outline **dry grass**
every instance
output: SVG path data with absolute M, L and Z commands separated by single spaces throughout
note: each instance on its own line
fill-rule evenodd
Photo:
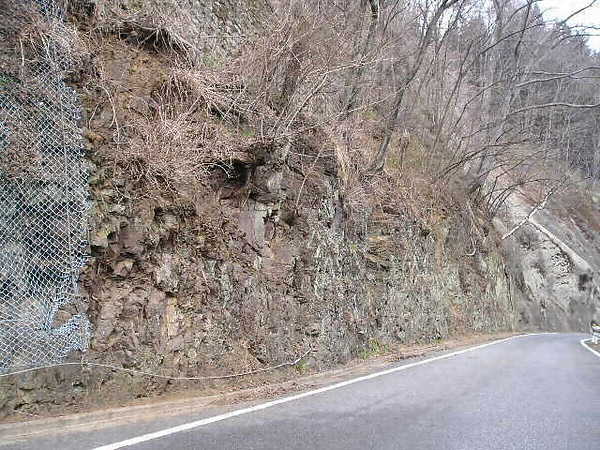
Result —
M 43 16 L 35 8 L 23 5 L 25 11 L 20 28 L 17 44 L 15 48 L 20 54 L 23 69 L 27 63 L 44 61 L 43 63 L 49 65 L 51 69 L 64 76 L 76 68 L 84 66 L 90 57 L 90 52 L 87 46 L 78 33 L 74 26 L 57 19 Z
M 182 57 L 189 62 L 197 61 L 200 53 L 195 45 L 185 38 L 183 33 L 188 30 L 194 18 L 190 16 L 190 8 L 182 8 L 174 1 L 156 2 L 152 1 L 130 2 L 118 2 L 111 0 L 100 0 L 95 2 L 91 12 L 96 26 L 95 30 L 101 33 L 116 34 L 122 39 L 131 41 L 140 47 Z M 69 8 L 75 11 L 85 9 L 78 0 L 68 0 Z
M 233 161 L 244 157 L 243 155 L 256 140 L 251 133 L 244 133 L 241 127 L 244 121 L 244 115 L 240 108 L 244 98 L 240 95 L 240 91 L 223 85 L 215 72 L 206 72 L 186 70 L 176 70 L 169 75 L 160 92 L 161 100 L 152 114 L 144 117 L 131 118 L 126 125 L 130 137 L 119 157 L 121 163 L 134 162 L 139 166 L 140 161 L 144 161 L 145 178 L 152 180 L 152 173 L 159 174 L 162 178 L 185 184 L 207 180 L 209 171 L 216 167 L 221 167 L 227 173 Z
M 371 163 L 381 136 L 381 112 L 392 95 L 367 77 L 359 107 L 349 115 L 344 109 L 344 100 L 357 63 L 356 37 L 351 31 L 366 25 L 358 23 L 356 4 L 340 15 L 336 5 L 323 5 L 317 11 L 308 4 L 290 0 L 275 6 L 274 20 L 265 23 L 263 32 L 245 40 L 241 52 L 224 64 L 207 52 L 200 59 L 198 50 L 184 35 L 186 26 L 196 22 L 187 8 L 180 8 L 172 1 L 158 3 L 143 0 L 128 10 L 111 0 L 98 1 L 93 14 L 96 26 L 104 33 L 112 33 L 127 42 L 167 57 L 163 62 L 178 67 L 169 73 L 156 99 L 158 106 L 151 115 L 124 119 L 120 125 L 124 139 L 118 156 L 121 163 L 133 160 L 147 178 L 154 171 L 165 179 L 203 181 L 213 166 L 225 166 L 255 142 L 295 142 L 313 128 L 327 135 L 325 142 L 332 142 L 344 201 L 352 211 L 369 211 L 372 204 L 399 199 L 412 216 L 425 223 L 435 222 L 432 211 L 439 210 L 451 194 L 444 190 L 454 182 L 445 182 L 432 189 L 433 171 L 439 165 L 428 152 L 433 142 L 432 132 L 427 128 L 425 106 L 421 105 L 416 118 L 404 122 L 405 132 L 395 137 L 388 156 L 384 174 L 373 177 L 366 176 L 365 169 Z M 373 66 L 383 70 L 390 62 L 376 60 L 381 54 L 375 51 Z M 412 111 L 404 111 L 410 119 Z
M 11 32 L 7 33 L 1 45 L 4 54 L 0 61 L 0 86 L 4 94 L 4 102 L 8 104 L 0 113 L 0 118 L 4 123 L 4 131 L 7 148 L 0 155 L 0 168 L 4 174 L 10 178 L 31 177 L 42 177 L 47 169 L 40 163 L 44 142 L 40 141 L 39 133 L 43 128 L 48 133 L 59 134 L 66 125 L 58 122 L 54 114 L 64 100 L 64 93 L 57 81 L 66 77 L 88 57 L 89 53 L 76 31 L 55 18 L 43 16 L 32 4 L 7 2 L 14 14 L 8 19 Z
M 237 74 L 230 72 L 225 68 L 219 70 L 202 67 L 195 69 L 176 69 L 171 72 L 161 91 L 165 101 L 172 105 L 176 104 L 190 111 L 202 110 L 205 114 L 214 116 L 233 125 L 242 126 L 247 122 L 246 116 L 252 112 L 252 105 L 249 99 L 250 95 Z

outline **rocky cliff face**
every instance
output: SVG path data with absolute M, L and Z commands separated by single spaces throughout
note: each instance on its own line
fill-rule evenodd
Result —
M 598 282 L 598 273 L 600 250 L 598 239 L 600 216 L 594 193 L 581 187 L 570 186 L 551 196 L 545 207 L 532 214 L 538 204 L 522 194 L 513 195 L 508 202 L 503 224 L 500 219 L 495 220 L 500 232 L 505 232 L 516 224 L 520 224 L 529 214 L 531 218 L 506 240 L 504 246 L 510 272 L 519 294 L 520 328 L 534 328 L 557 331 L 588 331 L 590 321 L 598 318 L 599 295 Z
M 145 10 L 135 2 L 75 2 L 72 13 L 83 33 L 93 26 L 104 26 L 105 32 L 88 58 L 92 83 L 73 78 L 82 99 L 93 211 L 90 239 L 90 258 L 80 283 L 89 300 L 88 313 L 93 329 L 91 348 L 84 356 L 86 360 L 172 376 L 212 376 L 246 371 L 292 360 L 310 349 L 305 365 L 315 369 L 326 368 L 395 343 L 414 343 L 438 340 L 453 335 L 537 326 L 559 328 L 538 313 L 539 292 L 523 295 L 535 281 L 527 258 L 519 264 L 508 263 L 497 233 L 480 214 L 451 196 L 442 208 L 419 213 L 410 200 L 418 197 L 421 204 L 431 204 L 432 192 L 423 191 L 365 190 L 363 203 L 352 202 L 344 188 L 336 146 L 320 126 L 310 126 L 286 139 L 275 141 L 258 138 L 261 125 L 241 116 L 235 125 L 224 119 L 219 105 L 191 95 L 183 82 L 174 83 L 175 64 L 168 52 L 180 52 L 199 33 L 225 33 L 229 38 L 219 44 L 224 52 L 237 49 L 236 35 L 249 24 L 235 22 L 265 13 L 252 2 L 210 3 L 210 7 L 192 2 L 174 12 L 178 24 L 189 20 L 189 27 L 178 28 L 163 15 L 165 22 L 147 24 L 141 18 L 160 2 L 149 2 Z M 96 407 L 173 390 L 173 383 L 106 370 L 70 367 L 1 379 L 0 416 L 21 412 L 35 414 L 58 408 Z M 376 181 L 379 186 L 396 186 L 413 182 L 389 172 Z M 560 319 L 563 328 L 582 325 L 584 312 L 576 319 Z M 206 158 L 189 158 L 188 142 L 193 142 Z M 207 54 L 202 76 L 212 73 Z M 565 317 L 579 310 L 565 304 Z M 244 6 L 253 14 L 237 14 Z M 202 85 L 219 90 L 217 82 Z
M 292 154 L 297 148 L 293 142 L 284 164 L 267 159 L 260 165 L 249 165 L 244 181 L 224 179 L 217 169 L 211 182 L 174 197 L 138 198 L 141 189 L 130 174 L 105 163 L 95 151 L 95 227 L 92 237 L 92 255 L 81 283 L 89 297 L 89 314 L 94 330 L 91 348 L 85 359 L 172 376 L 203 376 L 241 372 L 295 359 L 309 349 L 308 367 L 324 369 L 391 344 L 426 342 L 466 333 L 514 329 L 515 313 L 502 259 L 492 236 L 470 257 L 454 240 L 458 233 L 451 218 L 445 219 L 430 230 L 403 213 L 400 204 L 374 210 L 360 225 L 365 235 L 351 229 L 337 187 L 334 161 L 323 161 L 305 185 L 299 209 L 293 210 L 303 182 L 301 157 Z M 33 413 L 42 412 L 59 397 L 62 404 L 113 402 L 136 396 L 151 396 L 169 389 L 169 384 L 102 372 L 54 369 L 51 376 L 35 374 L 12 378 L 3 399 L 5 415 L 16 409 Z

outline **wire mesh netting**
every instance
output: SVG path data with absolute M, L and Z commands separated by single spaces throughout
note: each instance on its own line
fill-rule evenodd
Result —
M 87 175 L 82 151 L 75 92 L 62 81 L 71 64 L 64 43 L 60 41 L 61 14 L 57 5 L 51 0 L 0 0 L 0 372 L 57 362 L 73 350 L 87 348 L 90 334 L 84 299 L 79 294 L 77 283 L 80 270 L 83 266 L 87 221 Z

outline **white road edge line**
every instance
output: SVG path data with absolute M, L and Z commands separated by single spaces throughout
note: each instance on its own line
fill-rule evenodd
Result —
M 586 344 L 586 342 L 588 342 L 591 340 L 588 338 L 580 340 L 580 343 L 582 346 L 594 354 L 598 357 L 600 357 L 600 352 L 597 351 L 593 349 Z
M 95 448 L 91 450 L 115 450 L 153 440 L 177 433 L 196 428 L 235 417 L 266 409 L 274 406 L 348 386 L 357 383 L 430 363 L 436 361 L 446 359 L 466 353 L 471 352 L 514 339 L 533 336 L 558 334 L 556 333 L 530 333 L 506 338 L 434 357 L 367 375 L 337 383 L 332 385 L 271 401 L 261 404 L 188 423 L 106 445 Z

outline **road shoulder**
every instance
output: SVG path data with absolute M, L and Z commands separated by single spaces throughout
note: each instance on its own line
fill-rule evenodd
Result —
M 160 417 L 183 415 L 218 406 L 230 406 L 245 402 L 271 399 L 307 390 L 318 389 L 331 384 L 358 377 L 384 369 L 403 361 L 421 359 L 444 353 L 494 341 L 517 335 L 517 333 L 499 333 L 487 335 L 477 335 L 455 338 L 433 344 L 413 346 L 397 346 L 383 355 L 371 355 L 367 358 L 354 360 L 342 367 L 331 370 L 299 376 L 293 369 L 288 371 L 289 379 L 282 382 L 265 384 L 258 387 L 211 395 L 201 391 L 185 393 L 185 396 L 180 395 L 155 399 L 147 399 L 137 404 L 131 404 L 120 407 L 40 419 L 0 424 L 0 437 L 7 439 L 37 437 L 59 433 L 66 433 L 121 425 L 126 422 L 135 423 L 153 420 Z

